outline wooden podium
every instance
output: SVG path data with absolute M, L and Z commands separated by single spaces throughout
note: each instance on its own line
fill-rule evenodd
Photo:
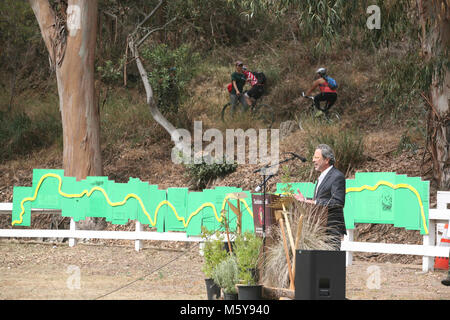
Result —
M 279 195 L 271 194 L 266 194 L 265 199 L 265 211 L 263 206 L 264 198 L 263 194 L 252 194 L 252 203 L 254 226 L 255 234 L 259 236 L 259 237 L 263 237 L 265 235 L 263 233 L 272 225 L 276 223 L 275 215 L 274 210 L 270 205 L 274 203 L 281 197 Z

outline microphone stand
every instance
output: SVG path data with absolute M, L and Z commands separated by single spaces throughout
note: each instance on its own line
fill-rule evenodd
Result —
M 263 224 L 262 228 L 263 232 L 263 254 L 265 253 L 264 246 L 265 248 L 266 231 L 265 233 L 266 219 L 266 185 L 269 180 L 277 174 L 272 174 L 267 176 L 267 179 L 266 176 L 266 170 L 273 167 L 292 160 L 296 158 L 296 156 L 292 155 L 292 157 L 288 158 L 277 163 L 276 164 L 268 165 L 262 167 L 253 171 L 254 173 L 261 172 L 262 172 L 263 180 L 262 184 L 263 188 Z

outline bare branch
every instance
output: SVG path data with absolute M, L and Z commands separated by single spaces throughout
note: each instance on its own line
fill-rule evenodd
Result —
M 140 47 L 140 46 L 148 37 L 149 36 L 153 33 L 157 31 L 163 30 L 165 28 L 171 23 L 176 20 L 176 17 L 175 17 L 162 26 L 154 29 L 150 31 L 137 42 L 136 47 Z
M 150 111 L 153 117 L 171 136 L 176 144 L 179 140 L 179 136 L 175 127 L 165 118 L 157 107 L 154 100 L 153 95 L 153 91 L 148 79 L 148 76 L 144 66 L 140 58 L 138 50 L 136 45 L 135 45 L 132 37 L 129 37 L 129 42 L 128 44 L 131 52 L 135 59 L 141 78 L 143 82 L 147 97 L 147 103 L 149 106 Z
M 156 105 L 153 95 L 153 91 L 150 82 L 149 82 L 147 73 L 139 55 L 138 48 L 153 32 L 164 29 L 167 25 L 175 20 L 175 18 L 169 21 L 163 26 L 153 29 L 140 39 L 135 39 L 135 37 L 141 27 L 157 10 L 165 0 L 161 0 L 157 6 L 152 11 L 136 28 L 132 34 L 127 37 L 128 46 L 136 62 L 146 93 L 148 105 L 152 116 L 170 135 L 177 148 L 185 150 L 185 152 L 190 151 L 190 146 L 183 141 L 180 132 L 165 118 Z
M 117 15 L 111 12 L 106 10 L 102 10 L 102 14 L 103 13 L 108 16 L 115 20 L 116 25 L 117 24 L 119 24 L 123 27 L 126 25 L 121 21 L 119 20 Z
M 147 22 L 149 18 L 151 18 L 161 6 L 165 0 L 160 0 L 160 1 L 152 11 L 152 12 L 145 17 L 144 20 L 139 23 L 134 31 L 131 35 L 133 37 L 135 36 L 141 26 Z

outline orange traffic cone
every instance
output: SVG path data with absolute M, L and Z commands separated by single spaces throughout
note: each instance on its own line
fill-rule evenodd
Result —
M 434 267 L 435 269 L 448 270 L 449 268 L 449 258 L 441 257 L 436 257 L 435 259 L 435 263 Z M 445 224 L 444 232 L 443 233 L 439 246 L 445 246 L 450 247 L 450 238 L 447 237 L 448 229 L 448 224 Z

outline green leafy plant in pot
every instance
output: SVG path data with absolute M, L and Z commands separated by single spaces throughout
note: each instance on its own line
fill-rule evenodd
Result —
M 208 300 L 212 300 L 220 298 L 220 287 L 214 281 L 213 276 L 213 272 L 216 267 L 229 256 L 224 248 L 223 243 L 223 238 L 219 232 L 212 232 L 207 230 L 206 228 L 202 227 L 202 237 L 204 240 L 203 254 L 204 258 L 204 263 L 202 269 L 205 275 L 205 282 L 207 290 L 207 294 Z
M 262 285 L 258 285 L 258 273 L 257 268 L 263 243 L 261 238 L 260 238 L 254 233 L 247 231 L 240 235 L 236 236 L 234 247 L 234 253 L 238 262 L 240 283 L 238 287 L 239 289 L 239 300 L 254 300 L 261 299 L 262 289 Z
M 237 294 L 236 285 L 239 281 L 239 269 L 238 264 L 234 255 L 229 255 L 227 259 L 218 264 L 214 270 L 212 275 L 214 282 L 222 288 L 224 292 L 224 300 L 237 300 Z

